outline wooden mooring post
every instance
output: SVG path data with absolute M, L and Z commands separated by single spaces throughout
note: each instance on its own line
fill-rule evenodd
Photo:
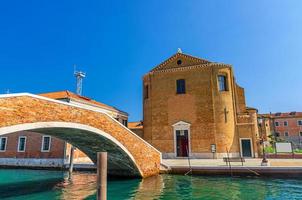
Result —
M 107 152 L 98 152 L 97 157 L 97 200 L 107 200 L 107 156 Z
M 70 151 L 70 155 L 69 170 L 68 168 L 69 172 L 69 180 L 73 179 L 72 178 L 72 176 L 74 165 L 74 153 L 75 149 L 72 145 Z

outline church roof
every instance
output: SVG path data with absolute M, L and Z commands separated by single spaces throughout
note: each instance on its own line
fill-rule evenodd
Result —
M 186 54 L 185 54 L 180 51 L 178 52 L 151 70 L 151 72 L 159 71 L 168 69 L 179 68 L 183 68 L 183 67 L 199 65 L 208 64 L 213 63 L 209 61 L 201 58 L 200 58 Z

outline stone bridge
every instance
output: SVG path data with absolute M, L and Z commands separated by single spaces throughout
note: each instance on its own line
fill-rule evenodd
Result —
M 148 177 L 159 173 L 161 158 L 161 153 L 134 133 L 114 119 L 105 113 L 60 101 L 22 92 L 21 94 L 16 94 L 0 95 L 0 135 L 26 130 L 53 136 L 63 140 L 82 150 L 96 164 L 97 152 L 108 151 L 108 173 L 114 175 L 136 177 Z

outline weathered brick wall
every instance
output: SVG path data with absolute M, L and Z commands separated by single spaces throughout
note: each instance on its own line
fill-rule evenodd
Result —
M 0 152 L 0 158 L 35 158 L 37 159 L 42 158 L 40 159 L 49 158 L 59 158 L 63 159 L 64 157 L 64 141 L 61 140 L 54 137 L 51 138 L 51 143 L 50 152 L 41 152 L 42 140 L 43 135 L 40 134 L 27 131 L 21 131 L 23 132 L 19 132 L 3 135 L 0 136 L 1 137 L 7 137 L 7 142 L 6 151 L 2 152 Z M 26 136 L 26 151 L 24 152 L 18 152 L 18 140 L 19 136 Z
M 271 141 L 271 139 L 272 138 L 268 137 L 274 134 L 273 131 L 273 127 L 271 126 L 272 124 L 269 118 L 263 118 L 263 122 L 259 128 L 259 133 L 261 137 L 263 136 L 266 141 Z
M 84 163 L 82 162 L 86 163 L 90 163 L 91 161 L 91 160 L 84 152 L 77 148 L 75 148 L 74 155 L 74 163 Z M 70 160 L 70 156 L 71 150 L 72 145 L 68 143 L 66 143 L 65 155 L 66 161 L 68 164 Z
M 209 151 L 210 145 L 216 139 L 212 136 L 215 131 L 213 111 L 213 106 L 203 106 L 206 105 L 212 105 L 212 96 L 210 86 L 212 81 L 207 77 L 211 76 L 211 70 L 207 69 L 200 70 L 194 69 L 196 70 L 189 70 L 161 73 L 155 73 L 145 78 L 150 86 L 150 98 L 144 101 L 144 138 L 152 143 L 157 148 L 164 152 L 174 152 L 174 135 L 172 125 L 181 120 L 191 124 L 191 145 L 192 152 L 198 153 L 207 152 Z M 176 95 L 176 79 L 186 79 L 186 94 Z
M 249 114 L 247 113 L 241 113 L 237 115 L 237 122 L 240 123 L 252 123 L 252 120 Z
M 0 98 L 0 127 L 5 127 L 27 123 L 42 122 L 69 122 L 87 125 L 101 130 L 109 134 L 123 145 L 132 155 L 138 167 L 142 173 L 143 178 L 159 173 L 160 161 L 160 153 L 149 145 L 145 143 L 138 137 L 108 116 L 104 114 L 80 108 L 53 102 L 46 100 L 29 96 L 16 96 L 18 97 Z
M 214 82 L 212 89 L 214 94 L 213 97 L 215 101 L 214 103 L 215 111 L 216 135 L 217 150 L 221 153 L 228 151 L 234 153 L 238 153 L 240 148 L 239 149 L 238 138 L 235 134 L 235 119 L 236 115 L 234 93 L 234 88 L 233 75 L 230 67 L 225 67 L 221 68 L 213 66 L 213 71 L 212 78 Z M 228 91 L 219 91 L 218 86 L 218 82 L 217 75 L 225 75 L 227 78 Z M 226 109 L 226 114 L 224 110 L 224 109 Z
M 143 138 L 143 133 L 144 135 L 143 128 L 140 129 L 130 129 L 130 130 L 140 137 Z
M 55 137 L 51 136 L 51 140 L 50 151 L 45 152 L 41 151 L 43 138 L 42 134 L 35 132 L 25 131 L 18 132 L 2 135 L 0 137 L 7 137 L 6 151 L 0 151 L 0 158 L 11 158 L 16 159 L 16 163 L 20 159 L 26 158 L 27 159 L 66 159 L 66 161 L 69 161 L 70 151 L 71 145 L 68 143 L 66 143 L 62 140 Z M 74 150 L 74 160 L 76 164 L 77 161 L 86 160 L 90 162 L 90 160 L 85 153 L 79 149 Z M 18 152 L 18 141 L 20 136 L 26 136 L 26 148 L 25 152 Z
M 285 136 L 285 132 L 288 132 L 288 136 L 296 136 L 296 137 L 300 136 L 300 132 L 302 132 L 302 126 L 299 126 L 298 124 L 298 120 L 302 120 L 302 116 L 298 117 L 279 118 L 277 118 L 273 121 L 275 122 L 279 122 L 279 126 L 275 126 L 275 125 L 274 123 L 270 124 L 275 127 L 271 128 L 280 134 L 280 136 Z M 288 122 L 288 126 L 284 126 L 284 122 L 286 121 Z
M 235 87 L 236 92 L 236 96 L 237 100 L 236 105 L 237 103 L 237 112 L 246 112 L 246 108 L 245 95 L 244 88 L 240 87 L 237 83 L 236 85 L 236 89 Z

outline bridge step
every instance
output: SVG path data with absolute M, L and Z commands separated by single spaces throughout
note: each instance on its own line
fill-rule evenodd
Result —
M 85 170 L 86 172 L 86 170 L 91 171 L 93 171 L 97 169 L 95 165 L 93 164 L 74 164 L 74 167 L 73 167 L 75 171 L 81 171 Z M 67 169 L 69 168 L 69 164 L 65 164 L 64 168 Z
M 162 163 L 161 162 L 160 169 L 160 173 L 162 174 L 166 174 L 170 173 L 171 169 L 170 167 Z

